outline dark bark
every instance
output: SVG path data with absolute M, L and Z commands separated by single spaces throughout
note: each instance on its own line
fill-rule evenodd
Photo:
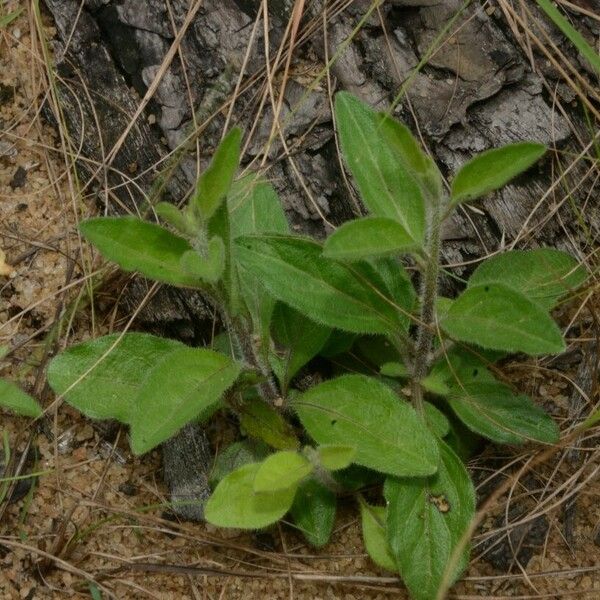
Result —
M 145 206 L 144 197 L 182 201 L 197 177 L 196 161 L 206 164 L 224 126 L 226 109 L 251 39 L 254 19 L 261 3 L 257 0 L 205 0 L 182 42 L 181 51 L 164 74 L 156 93 L 112 162 L 89 182 L 88 193 L 108 182 L 112 193 L 97 195 L 113 211 Z M 457 34 L 411 80 L 395 114 L 414 126 L 417 122 L 424 139 L 445 173 L 450 174 L 476 152 L 516 140 L 531 139 L 562 147 L 574 142 L 566 119 L 555 111 L 540 78 L 535 75 L 497 12 L 491 15 L 474 2 L 456 21 Z M 55 48 L 64 117 L 76 145 L 82 139 L 82 168 L 94 173 L 85 159 L 99 162 L 126 127 L 147 87 L 151 84 L 191 4 L 188 0 L 87 0 L 79 15 L 77 0 L 45 0 L 59 28 Z M 267 175 L 277 188 L 293 228 L 322 238 L 331 224 L 338 224 L 362 210 L 341 174 L 336 152 L 325 78 L 313 89 L 309 89 L 310 79 L 300 74 L 303 67 L 322 64 L 340 50 L 371 2 L 358 0 L 335 16 L 329 2 L 326 49 L 322 29 L 324 2 L 307 2 L 304 31 L 314 24 L 314 32 L 297 48 L 281 114 L 290 157 L 279 140 L 271 145 L 266 161 Z M 374 106 L 386 108 L 443 27 L 463 3 L 459 0 L 392 0 L 373 13 L 330 70 L 335 89 L 348 89 Z M 525 176 L 487 200 L 478 210 L 463 209 L 445 226 L 443 256 L 450 263 L 469 262 L 518 237 L 526 220 L 534 232 L 526 237 L 527 243 L 562 246 L 579 252 L 581 230 L 567 204 L 559 212 L 562 218 L 547 220 L 554 196 L 530 215 L 550 181 L 549 159 L 538 172 Z M 250 52 L 243 85 L 232 116 L 249 133 L 255 118 L 259 120 L 243 160 L 260 159 L 271 129 L 272 109 L 268 99 L 259 115 L 265 60 L 263 29 L 260 23 Z M 208 315 L 199 296 L 163 287 L 141 313 L 138 324 L 182 336 L 191 343 L 199 343 Z M 270 58 L 276 55 L 293 1 L 281 0 L 270 3 Z M 178 459 L 167 479 L 203 494 L 204 476 L 197 479 L 198 465 Z M 138 303 L 146 288 L 140 280 L 130 289 L 129 303 Z M 591 239 L 597 231 L 599 216 L 590 214 Z M 584 130 L 582 117 L 573 113 L 574 128 Z M 594 24 L 581 18 L 583 32 Z M 156 126 L 148 125 L 150 115 L 156 116 Z M 164 160 L 168 151 L 176 151 L 173 158 Z M 198 128 L 194 131 L 191 104 Z M 201 154 L 196 157 L 196 140 Z

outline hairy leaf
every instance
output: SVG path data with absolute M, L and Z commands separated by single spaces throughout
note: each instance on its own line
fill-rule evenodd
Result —
M 223 241 L 220 237 L 215 236 L 210 241 L 208 245 L 206 257 L 202 257 L 199 253 L 194 250 L 188 251 L 184 253 L 181 259 L 181 265 L 183 270 L 190 276 L 196 279 L 212 283 L 217 283 L 221 278 L 225 269 L 225 249 Z
M 439 198 L 442 191 L 442 182 L 441 175 L 434 161 L 422 150 L 420 145 L 406 126 L 384 113 L 379 113 L 378 118 L 378 126 L 384 138 L 394 151 L 396 155 L 409 169 L 421 186 L 427 197 Z
M 363 202 L 374 216 L 391 218 L 400 223 L 416 244 L 421 245 L 424 239 L 425 225 L 425 210 L 422 191 L 410 171 L 410 167 L 386 140 L 380 129 L 380 119 L 376 112 L 353 96 L 345 92 L 341 92 L 336 95 L 335 104 L 335 115 L 342 154 L 358 186 Z
M 331 329 L 315 322 L 283 303 L 278 303 L 273 313 L 271 330 L 273 339 L 281 349 L 271 356 L 271 363 L 274 371 L 278 378 L 284 392 L 292 379 L 304 365 L 317 355 L 328 339 L 331 333 Z
M 89 219 L 81 223 L 80 229 L 84 237 L 96 247 L 105 258 L 116 263 L 125 271 L 136 271 L 151 279 L 177 286 L 196 287 L 198 282 L 196 278 L 189 275 L 182 269 L 180 262 L 183 255 L 192 249 L 187 241 L 158 225 L 142 221 L 135 217 L 125 216 L 123 217 L 101 217 Z
M 514 395 L 510 388 L 500 383 L 483 382 L 467 384 L 461 387 L 456 386 L 448 400 L 453 410 L 463 423 L 473 431 L 498 443 L 521 444 L 530 441 L 553 443 L 558 442 L 559 432 L 557 425 L 547 413 L 533 403 L 531 399 L 524 395 Z
M 372 506 L 363 501 L 360 504 L 363 541 L 366 549 L 373 562 L 385 570 L 392 572 L 397 572 L 396 564 L 388 543 L 386 533 L 386 528 L 387 512 L 385 507 L 376 506 Z
M 291 487 L 297 487 L 301 480 L 308 476 L 313 471 L 313 466 L 307 458 L 296 452 L 287 450 L 274 453 L 265 459 L 261 464 L 254 479 L 253 488 L 255 492 L 275 492 L 287 489 Z
M 438 437 L 443 438 L 450 432 L 450 424 L 446 416 L 437 408 L 432 404 L 428 402 L 424 402 L 426 421 L 431 429 Z
M 499 283 L 472 286 L 464 291 L 453 303 L 441 324 L 442 328 L 456 340 L 473 343 L 487 348 L 512 352 L 522 352 L 532 355 L 561 353 L 565 347 L 561 332 L 550 316 L 542 309 L 519 292 Z
M 240 236 L 263 233 L 273 233 L 286 234 L 289 229 L 286 217 L 277 194 L 271 185 L 263 180 L 256 174 L 251 174 L 233 184 L 228 200 L 229 219 L 231 224 L 231 236 L 233 241 Z M 259 278 L 249 271 L 238 269 L 238 247 L 233 243 L 232 254 L 235 269 L 236 283 L 239 287 L 241 298 L 251 317 L 253 329 L 260 336 L 263 346 L 268 347 L 269 328 L 275 304 L 274 298 L 267 292 Z
M 0 407 L 8 409 L 18 415 L 35 418 L 41 416 L 43 412 L 41 407 L 35 399 L 23 391 L 15 384 L 4 379 L 0 379 Z
M 515 250 L 502 253 L 483 262 L 473 273 L 468 283 L 469 287 L 497 282 L 505 285 L 520 292 L 545 310 L 551 310 L 559 299 L 582 284 L 586 278 L 586 272 L 578 263 L 576 259 L 564 252 L 550 248 L 529 250 Z
M 402 323 L 392 301 L 384 297 L 361 279 L 346 266 L 322 257 L 319 243 L 307 239 L 288 236 L 265 236 L 244 237 L 237 240 L 239 249 L 238 257 L 241 267 L 260 279 L 268 291 L 277 299 L 291 306 L 312 319 L 325 325 L 359 333 L 363 332 L 382 333 L 393 331 Z
M 375 379 L 360 375 L 347 375 L 320 384 L 308 390 L 293 401 L 293 406 L 307 432 L 320 444 L 344 445 L 357 447 L 353 462 L 384 473 L 401 476 L 425 476 L 435 472 L 438 460 L 438 452 L 435 438 L 408 403 L 400 398 L 388 387 Z
M 283 416 L 263 400 L 259 398 L 254 398 L 243 403 L 238 410 L 240 421 L 240 426 L 249 436 L 263 441 L 272 447 L 280 450 L 293 449 L 298 448 L 299 443 L 292 428 L 283 417 Z
M 452 182 L 451 191 L 451 206 L 475 199 L 501 187 L 536 163 L 545 153 L 547 149 L 546 145 L 530 142 L 521 142 L 486 151 L 476 156 L 465 164 L 459 171 Z
M 372 257 L 387 255 L 411 250 L 415 248 L 415 242 L 402 225 L 393 219 L 382 217 L 368 217 L 360 219 L 353 220 L 343 224 L 327 238 L 323 250 L 324 256 L 331 259 L 350 262 Z
M 144 453 L 170 438 L 189 422 L 202 415 L 208 416 L 212 410 L 216 409 L 223 393 L 234 383 L 241 371 L 241 366 L 226 356 L 206 349 L 185 347 L 169 354 L 154 366 L 143 383 L 136 398 L 134 409 L 130 417 L 130 441 L 133 452 L 139 455 Z
M 447 445 L 439 440 L 440 463 L 438 473 L 428 478 L 397 479 L 388 477 L 383 490 L 388 503 L 387 516 L 387 539 L 397 567 L 414 600 L 430 600 L 435 598 L 453 550 L 467 530 L 475 511 L 475 493 L 470 477 L 461 461 Z M 458 564 L 452 566 L 455 581 L 466 566 L 469 552 L 465 552 Z
M 169 224 L 176 229 L 182 234 L 192 236 L 197 233 L 197 225 L 187 212 L 183 212 L 173 204 L 166 202 L 158 202 L 154 208 L 155 212 L 161 219 Z
M 318 548 L 324 546 L 330 539 L 335 520 L 337 500 L 335 494 L 315 479 L 311 478 L 301 484 L 297 491 L 292 507 L 290 511 L 296 525 L 311 545 Z
M 240 156 L 241 132 L 240 128 L 234 128 L 225 136 L 215 151 L 209 166 L 200 176 L 195 194 L 191 200 L 191 205 L 206 221 L 214 214 L 228 193 L 239 164 Z
M 254 491 L 253 485 L 256 474 L 260 468 L 260 464 L 250 463 L 235 470 L 222 479 L 207 502 L 205 509 L 205 519 L 214 526 L 246 529 L 259 529 L 276 522 L 286 514 L 292 505 L 297 488 L 291 487 L 274 493 L 259 493 Z
M 332 445 L 321 445 L 317 450 L 317 457 L 320 465 L 326 469 L 332 471 L 340 470 L 346 468 L 352 463 L 356 453 L 356 447 L 352 446 Z
M 179 342 L 142 333 L 110 334 L 87 342 L 72 346 L 53 358 L 48 369 L 48 381 L 55 393 L 64 397 L 68 403 L 89 417 L 99 419 L 115 419 L 123 423 L 130 423 L 137 396 L 145 379 L 157 363 L 172 352 L 186 348 Z
M 246 464 L 262 462 L 271 452 L 270 448 L 264 443 L 260 441 L 246 439 L 234 442 L 218 453 L 215 460 L 209 475 L 209 485 L 214 488 L 225 476 L 234 470 Z

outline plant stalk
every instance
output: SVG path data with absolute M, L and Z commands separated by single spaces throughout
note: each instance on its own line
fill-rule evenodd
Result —
M 426 244 L 427 260 L 421 286 L 420 298 L 421 304 L 421 313 L 417 333 L 417 337 L 413 367 L 413 375 L 411 388 L 413 405 L 418 414 L 424 416 L 424 402 L 421 381 L 426 377 L 429 365 L 429 360 L 434 334 L 435 301 L 437 297 L 439 270 L 439 261 L 441 242 L 442 198 L 431 198 L 431 211 L 428 235 Z

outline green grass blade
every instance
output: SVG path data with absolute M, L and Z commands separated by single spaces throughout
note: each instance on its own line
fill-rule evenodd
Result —
M 578 31 L 574 28 L 553 4 L 548 0 L 536 0 L 538 5 L 553 22 L 572 43 L 597 72 L 600 73 L 600 56 Z

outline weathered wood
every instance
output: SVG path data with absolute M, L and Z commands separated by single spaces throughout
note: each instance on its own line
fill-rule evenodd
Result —
M 350 42 L 354 28 L 372 4 L 370 0 L 356 0 L 334 17 L 334 3 L 315 0 L 307 4 L 304 27 L 313 26 L 314 34 L 297 49 L 280 114 L 287 150 L 277 137 L 266 152 L 267 174 L 277 188 L 293 228 L 322 238 L 330 228 L 362 210 L 339 168 L 325 77 L 313 86 L 314 76 L 335 55 L 330 77 L 335 89 L 348 89 L 374 106 L 388 107 L 400 87 L 407 89 L 394 113 L 417 128 L 445 173 L 450 174 L 476 152 L 515 140 L 532 139 L 563 147 L 572 142 L 568 121 L 554 110 L 550 99 L 497 13 L 491 15 L 473 2 L 456 21 L 456 32 L 420 72 L 413 71 L 436 37 L 463 4 L 462 0 L 390 0 L 374 12 Z M 111 187 L 109 195 L 98 194 L 111 210 L 134 209 L 144 204 L 144 198 L 182 201 L 218 141 L 231 96 L 249 47 L 240 96 L 236 100 L 231 119 L 251 132 L 244 161 L 261 163 L 272 127 L 272 100 L 260 101 L 265 88 L 265 42 L 261 23 L 253 34 L 254 21 L 262 3 L 258 0 L 206 0 L 183 39 L 178 56 L 164 72 L 153 99 L 108 168 L 99 171 L 90 186 Z M 76 0 L 45 0 L 58 28 L 55 57 L 62 84 L 63 115 L 74 140 L 82 139 L 82 167 L 92 174 L 126 127 L 148 86 L 153 82 L 191 4 L 188 0 L 87 0 L 80 14 Z M 576 247 L 580 232 L 568 205 L 560 209 L 561 220 L 545 220 L 555 201 L 554 194 L 532 214 L 551 178 L 548 160 L 539 172 L 524 177 L 487 200 L 478 210 L 460 209 L 444 229 L 444 258 L 450 263 L 467 263 L 518 237 L 526 220 L 533 232 L 528 243 Z M 207 314 L 199 297 L 164 287 L 140 315 L 141 326 L 173 330 L 173 324 L 189 343 L 199 343 Z M 276 57 L 293 1 L 283 0 L 269 3 L 269 57 Z M 170 461 L 168 480 L 204 495 L 205 476 L 197 478 L 198 467 L 187 460 Z M 139 280 L 128 297 L 135 305 L 143 294 L 146 285 Z M 599 214 L 587 214 L 592 231 L 598 232 Z M 326 37 L 322 26 L 325 9 L 327 24 Z M 574 115 L 575 127 L 581 127 L 581 117 Z M 172 150 L 174 158 L 163 159 Z

